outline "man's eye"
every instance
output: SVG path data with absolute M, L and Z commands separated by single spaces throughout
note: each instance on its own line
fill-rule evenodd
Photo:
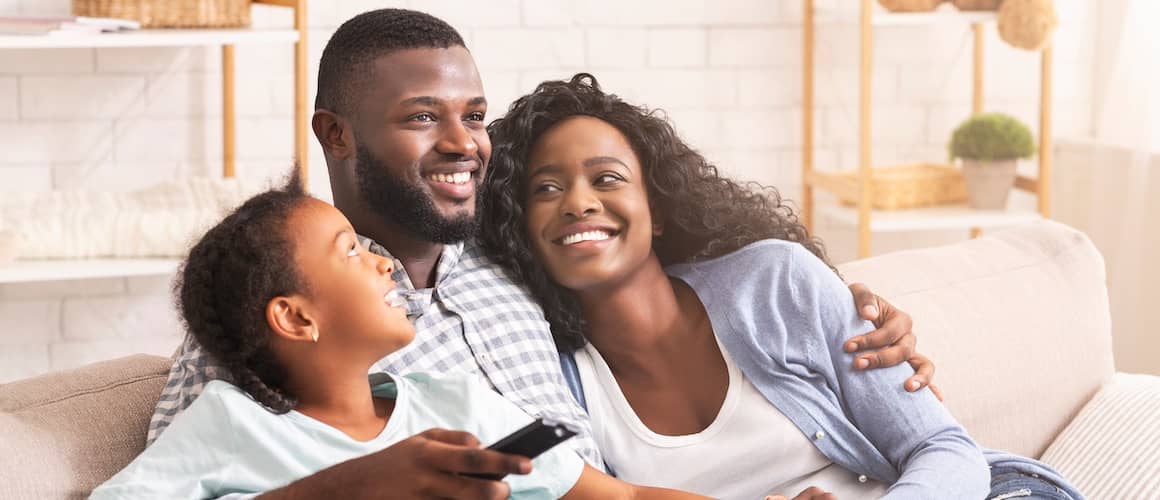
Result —
M 467 115 L 467 120 L 472 121 L 484 121 L 485 117 L 485 114 L 481 112 L 475 112 Z
M 429 113 L 423 113 L 415 115 L 410 119 L 413 121 L 426 122 L 430 122 L 435 121 L 435 117 Z

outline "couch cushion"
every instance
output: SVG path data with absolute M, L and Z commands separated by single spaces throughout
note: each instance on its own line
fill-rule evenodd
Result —
M 937 368 L 935 383 L 943 390 L 948 408 L 983 446 L 1037 458 L 1113 372 L 1109 312 L 1103 260 L 1086 236 L 1056 222 L 1038 222 L 950 246 L 892 253 L 839 267 L 849 281 L 860 281 L 914 317 L 919 350 L 933 359 Z
M 1134 375 L 1119 373 L 1101 389 L 1044 453 L 1042 459 L 1055 467 L 1089 498 L 1123 499 L 1130 498 L 1160 498 L 1160 419 L 1160 377 L 1149 375 Z
M 7 384 L 0 385 L 0 440 L 6 450 L 19 450 L 0 454 L 0 484 L 4 485 L 4 498 L 34 499 L 83 498 L 95 487 L 124 467 L 143 449 L 148 421 L 167 377 L 170 360 L 164 357 L 137 355 Z

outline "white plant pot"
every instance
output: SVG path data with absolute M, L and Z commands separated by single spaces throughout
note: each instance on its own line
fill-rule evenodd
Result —
M 1017 161 L 1015 159 L 994 161 L 987 161 L 963 159 L 963 173 L 968 195 L 968 203 L 971 208 L 980 209 L 1005 209 L 1010 192 L 1014 185 L 1016 174 Z

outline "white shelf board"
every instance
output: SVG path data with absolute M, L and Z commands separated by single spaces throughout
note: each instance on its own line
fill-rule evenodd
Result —
M 295 30 L 216 29 L 159 29 L 105 33 L 93 35 L 0 35 L 0 49 L 65 48 L 161 47 L 219 46 L 224 45 L 294 43 L 300 38 Z
M 943 24 L 968 24 L 991 23 L 995 22 L 997 18 L 997 13 L 993 11 L 959 11 L 952 8 L 944 8 L 931 12 L 906 13 L 876 12 L 872 15 L 871 25 L 876 26 L 888 27 L 895 26 L 919 26 Z M 815 24 L 830 24 L 855 25 L 859 24 L 859 18 L 841 14 L 828 13 L 820 10 L 816 13 Z
M 140 276 L 153 276 L 175 274 L 180 261 L 173 259 L 80 259 L 78 260 L 19 260 L 6 264 L 0 265 L 0 284 L 11 283 L 23 283 Z
M 894 232 L 951 229 L 988 228 L 1017 225 L 1036 221 L 1042 218 L 1038 212 L 1020 209 L 996 210 L 982 210 L 972 209 L 964 205 L 948 205 L 936 207 L 900 210 L 874 210 L 871 215 L 871 232 Z M 857 227 L 858 221 L 858 212 L 855 208 L 829 203 L 817 205 L 818 212 L 843 224 Z

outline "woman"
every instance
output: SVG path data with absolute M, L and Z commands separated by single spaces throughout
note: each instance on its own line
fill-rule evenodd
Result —
M 751 190 L 718 175 L 716 169 L 683 142 L 663 118 L 602 92 L 591 75 L 579 74 L 570 81 L 545 82 L 489 127 L 495 147 L 486 186 L 483 241 L 495 259 L 518 274 L 541 302 L 562 350 L 575 351 L 596 437 L 612 469 L 630 482 L 679 488 L 721 498 L 757 498 L 770 493 L 793 493 L 817 485 L 844 498 L 980 498 L 1003 495 L 1080 498 L 1055 472 L 1035 461 L 980 450 L 929 391 L 907 395 L 899 386 L 912 372 L 902 367 L 855 373 L 842 347 L 848 339 L 873 329 L 854 315 L 849 293 L 825 260 L 823 245 L 811 237 L 773 189 Z

